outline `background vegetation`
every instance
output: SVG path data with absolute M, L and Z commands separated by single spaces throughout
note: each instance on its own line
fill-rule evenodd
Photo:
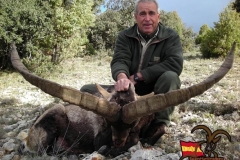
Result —
M 31 70 L 40 74 L 46 72 L 51 73 L 51 71 L 56 70 L 59 62 L 70 57 L 84 56 L 89 55 L 112 56 L 116 37 L 119 31 L 128 27 L 134 24 L 133 12 L 134 10 L 134 0 L 121 0 L 117 1 L 111 0 L 106 1 L 102 0 L 28 0 L 21 2 L 13 0 L 1 0 L 0 7 L 0 70 L 12 68 L 8 56 L 9 46 L 12 41 L 16 42 L 19 53 L 25 65 Z M 240 35 L 240 23 L 239 19 L 240 5 L 240 0 L 235 0 L 229 4 L 222 13 L 219 14 L 219 22 L 216 22 L 214 27 L 210 28 L 204 23 L 199 32 L 195 34 L 192 29 L 186 27 L 176 12 L 167 12 L 161 9 L 161 23 L 176 30 L 180 36 L 184 52 L 194 52 L 198 48 L 204 58 L 217 57 L 221 57 L 226 55 L 230 48 L 233 41 L 237 42 L 239 49 Z M 101 12 L 102 5 L 106 10 Z
M 200 42 L 200 50 L 203 56 L 207 58 L 214 57 L 226 56 L 226 55 L 231 47 L 232 44 L 235 40 L 239 45 L 240 39 L 240 18 L 238 13 L 234 10 L 232 10 L 232 4 L 231 4 L 227 7 L 226 7 L 224 11 L 219 14 L 219 22 L 215 22 L 214 28 L 208 28 L 205 24 L 200 30 L 199 36 L 196 39 L 199 44 Z
M 235 9 L 239 14 L 240 12 L 240 0 L 235 0 L 235 2 L 233 4 L 233 9 Z

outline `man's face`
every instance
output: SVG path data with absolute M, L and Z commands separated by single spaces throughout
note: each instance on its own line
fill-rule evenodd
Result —
M 137 9 L 137 13 L 135 15 L 134 13 L 135 20 L 137 24 L 140 31 L 144 33 L 149 35 L 149 34 L 153 33 L 156 29 L 158 25 L 159 21 L 160 15 L 158 12 L 158 8 L 156 6 L 154 2 L 140 2 Z

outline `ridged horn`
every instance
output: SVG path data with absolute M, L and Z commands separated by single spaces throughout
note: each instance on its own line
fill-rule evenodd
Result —
M 117 103 L 109 102 L 106 99 L 95 96 L 88 93 L 84 93 L 80 91 L 70 87 L 60 85 L 60 84 L 47 80 L 33 74 L 25 67 L 21 61 L 14 43 L 12 43 L 11 46 L 10 50 L 11 60 L 13 66 L 25 79 L 26 80 L 33 85 L 39 88 L 46 93 L 54 97 L 57 97 L 61 99 L 66 102 L 68 102 L 72 104 L 77 105 L 86 110 L 92 111 L 93 112 L 106 118 L 111 121 L 115 121 L 119 119 L 120 115 L 120 110 L 121 108 Z
M 223 63 L 217 71 L 205 80 L 195 85 L 185 88 L 171 91 L 165 94 L 158 94 L 151 97 L 138 100 L 130 103 L 123 106 L 122 113 L 123 111 L 122 119 L 124 122 L 129 124 L 142 117 L 165 109 L 169 107 L 178 105 L 187 101 L 191 98 L 200 95 L 207 90 L 212 87 L 212 86 L 223 78 L 231 68 L 233 63 L 234 57 L 234 52 L 236 44 L 236 42 L 233 43 L 233 44 L 230 52 Z
M 146 95 L 141 96 L 137 95 L 136 96 L 137 101 L 138 100 L 142 99 L 146 99 L 146 98 L 154 96 L 154 92 L 152 92 Z

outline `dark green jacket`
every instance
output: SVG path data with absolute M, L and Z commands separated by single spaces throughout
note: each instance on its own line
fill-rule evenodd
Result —
M 148 48 L 147 48 L 143 62 L 142 67 L 140 72 L 142 73 L 145 83 L 149 83 L 154 82 L 166 71 L 173 71 L 180 75 L 182 71 L 183 66 L 183 62 L 182 47 L 180 41 L 179 35 L 173 30 L 164 26 L 159 22 L 159 31 L 157 37 L 153 40 Z M 141 43 L 139 37 L 137 33 L 137 24 L 127 29 L 120 32 L 117 38 L 113 58 L 111 64 L 111 70 L 113 79 L 116 80 L 119 73 L 124 72 L 128 77 L 132 75 L 137 72 L 141 55 Z

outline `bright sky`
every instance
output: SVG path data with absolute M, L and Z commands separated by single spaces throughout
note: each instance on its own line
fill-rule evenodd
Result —
M 198 32 L 200 28 L 203 24 L 207 24 L 210 28 L 214 26 L 214 22 L 218 22 L 219 20 L 219 13 L 223 11 L 226 6 L 232 1 L 230 0 L 157 0 L 159 5 L 160 10 L 163 10 L 167 12 L 174 11 L 176 11 L 180 17 L 183 23 L 188 27 L 192 27 L 194 32 Z

